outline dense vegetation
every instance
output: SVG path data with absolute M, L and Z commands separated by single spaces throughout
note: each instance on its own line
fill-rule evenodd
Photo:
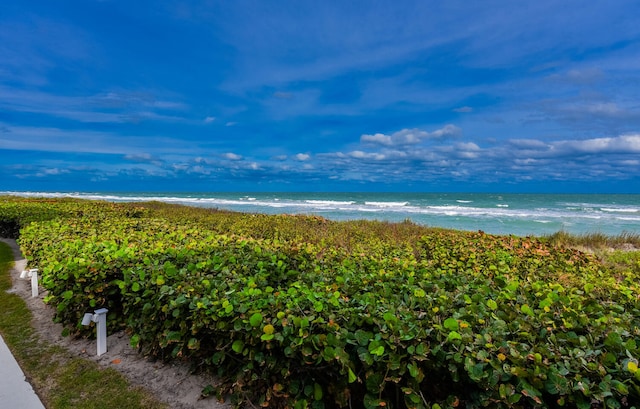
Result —
M 17 293 L 9 292 L 13 285 L 9 272 L 13 266 L 14 256 L 9 245 L 0 241 L 0 334 L 15 357 L 29 382 L 34 388 L 47 409 L 166 409 L 166 405 L 162 404 L 142 388 L 129 386 L 125 377 L 113 368 L 102 368 L 95 362 L 72 355 L 63 348 L 49 343 L 38 336 L 37 331 L 29 325 L 24 325 L 32 320 L 31 310 Z
M 640 407 L 640 372 L 638 368 L 640 329 L 640 257 L 622 257 L 629 262 L 621 268 L 603 264 L 593 256 L 554 243 L 553 238 L 537 239 L 432 229 L 408 223 L 332 222 L 317 217 L 255 215 L 171 206 L 158 203 L 124 204 L 70 200 L 40 201 L 5 197 L 0 203 L 0 229 L 17 236 L 31 267 L 40 267 L 48 302 L 57 308 L 57 319 L 79 334 L 87 330 L 79 325 L 82 315 L 93 307 L 108 307 L 110 323 L 126 329 L 143 352 L 167 359 L 188 359 L 200 368 L 216 371 L 224 382 L 214 388 L 220 396 L 228 394 L 238 404 L 246 402 L 272 407 L 430 407 Z

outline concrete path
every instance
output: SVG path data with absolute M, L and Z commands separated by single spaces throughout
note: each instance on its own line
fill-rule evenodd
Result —
M 0 335 L 0 408 L 15 409 L 43 409 L 45 408 L 31 386 L 26 380 L 23 372 L 5 343 L 3 338 Z
M 44 409 L 44 406 L 32 387 L 26 380 L 23 372 L 1 336 L 0 337 L 0 408 L 5 409 Z M 16 260 L 20 260 L 18 247 L 15 240 L 0 239 L 3 242 L 11 246 L 15 256 Z

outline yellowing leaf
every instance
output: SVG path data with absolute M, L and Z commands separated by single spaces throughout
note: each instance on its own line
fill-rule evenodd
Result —
M 274 333 L 274 326 L 270 324 L 268 324 L 264 326 L 263 331 L 265 334 L 269 334 L 269 335 Z

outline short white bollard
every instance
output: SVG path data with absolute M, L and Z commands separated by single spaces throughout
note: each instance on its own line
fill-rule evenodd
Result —
M 82 325 L 86 326 L 93 322 L 97 323 L 97 355 L 100 356 L 107 352 L 107 341 L 106 318 L 108 310 L 109 309 L 103 308 L 97 310 L 95 310 L 94 314 L 88 313 L 85 314 L 82 321 Z
M 25 279 L 30 277 L 31 279 L 32 293 L 32 297 L 37 297 L 39 293 L 38 284 L 38 269 L 32 269 L 28 270 L 21 271 L 20 278 Z

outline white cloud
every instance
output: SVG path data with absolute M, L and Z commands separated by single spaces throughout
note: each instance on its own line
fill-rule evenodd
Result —
M 188 122 L 187 118 L 177 115 L 168 115 L 165 111 L 172 110 L 184 111 L 188 107 L 184 104 L 179 102 L 155 100 L 151 94 L 132 92 L 125 92 L 119 93 L 111 92 L 104 94 L 86 96 L 82 95 L 70 96 L 56 95 L 45 92 L 19 89 L 0 86 L 0 108 L 24 112 L 36 113 L 88 123 L 138 123 L 142 121 L 155 120 L 167 122 Z M 166 113 L 159 113 L 155 111 L 162 111 Z
M 207 116 L 204 120 L 205 123 L 211 123 L 215 121 L 216 119 L 215 117 L 211 116 Z
M 306 161 L 310 159 L 310 155 L 309 154 L 297 153 L 299 154 L 295 155 L 295 159 L 299 161 Z
M 468 113 L 473 111 L 473 108 L 468 106 L 464 106 L 462 107 L 461 107 L 453 109 L 454 112 L 463 113 Z
M 377 133 L 373 135 L 368 135 L 366 134 L 361 136 L 360 140 L 362 141 L 360 142 L 369 143 L 367 142 L 385 145 L 390 145 L 392 144 L 392 140 L 391 136 L 379 133 Z
M 636 131 L 640 125 L 640 112 L 637 107 L 634 98 L 629 96 L 621 96 L 615 102 L 596 94 L 591 94 L 565 100 L 548 99 L 539 105 L 543 122 L 550 119 L 589 131 L 609 132 L 613 130 L 628 131 Z
M 188 173 L 195 173 L 200 174 L 207 175 L 211 173 L 208 169 L 202 166 L 198 165 L 190 168 L 189 167 Z
M 619 162 L 619 164 L 623 166 L 640 166 L 640 160 L 624 160 Z
M 623 110 L 619 108 L 617 104 L 613 103 L 596 103 L 585 106 L 585 109 L 587 112 L 595 114 L 601 114 L 606 115 L 613 116 L 621 114 Z
M 438 147 L 437 151 L 441 153 L 461 159 L 474 159 L 478 157 L 482 149 L 476 144 L 472 142 L 461 142 L 454 145 L 449 145 Z
M 630 154 L 631 153 L 640 153 L 640 134 L 631 134 L 615 137 L 601 138 L 597 138 L 581 140 L 564 140 L 551 143 L 550 149 L 550 153 L 573 154 L 587 153 L 591 154 L 614 153 Z
M 472 142 L 464 142 L 466 143 L 461 142 L 456 144 L 456 148 L 459 150 L 470 151 L 480 151 L 480 147 L 476 144 Z
M 123 157 L 127 160 L 137 162 L 150 162 L 154 160 L 153 156 L 147 153 L 143 153 L 141 154 L 128 154 Z
M 508 143 L 516 148 L 525 149 L 532 149 L 539 150 L 548 148 L 548 144 L 538 140 L 534 139 L 513 139 L 508 141 Z
M 387 157 L 383 154 L 379 153 L 371 153 L 365 152 L 358 150 L 349 153 L 349 157 L 350 156 L 357 159 L 370 159 L 379 160 L 383 160 Z
M 461 135 L 461 129 L 454 125 L 449 124 L 442 128 L 432 132 L 429 132 L 415 128 L 413 129 L 403 129 L 390 135 L 379 133 L 371 135 L 365 134 L 361 136 L 360 141 L 364 143 L 378 144 L 388 146 L 411 145 L 415 145 L 420 143 L 425 140 L 434 139 L 440 139 L 449 136 L 455 137 Z
M 528 158 L 524 159 L 515 159 L 514 162 L 516 165 L 525 166 L 535 165 L 539 163 L 540 161 L 536 159 L 531 158 Z
M 574 69 L 570 70 L 565 73 L 553 74 L 548 77 L 549 80 L 556 81 L 563 84 L 569 83 L 579 85 L 584 85 L 596 83 L 604 78 L 604 74 L 603 71 L 597 68 L 588 68 L 586 69 Z
M 460 135 L 461 133 L 461 129 L 455 125 L 449 124 L 445 126 L 445 127 L 435 131 L 430 134 L 429 135 L 430 138 L 442 138 L 448 136 L 456 137 Z
M 416 129 L 404 129 L 391 135 L 391 141 L 393 145 L 397 145 L 416 144 L 420 143 L 422 139 L 427 139 L 430 135 L 428 132 Z
M 535 170 L 535 180 L 581 180 L 587 178 L 601 179 L 609 177 L 620 179 L 625 177 L 624 170 L 636 166 L 640 161 L 636 157 L 640 151 L 640 134 L 628 134 L 615 137 L 565 140 L 511 139 L 503 143 L 495 142 L 484 147 L 478 140 L 454 141 L 444 139 L 430 146 L 398 145 L 396 150 L 382 143 L 372 145 L 372 141 L 397 141 L 403 137 L 405 141 L 418 132 L 405 131 L 389 135 L 370 135 L 364 140 L 366 147 L 345 152 L 317 154 L 325 158 L 319 166 L 330 173 L 340 171 L 343 178 L 354 181 L 353 174 L 364 180 L 374 181 L 400 177 L 410 180 L 425 180 L 453 175 L 447 169 L 455 168 L 455 177 L 465 177 L 473 175 L 480 181 L 487 182 L 507 177 L 511 180 L 522 180 L 522 176 Z M 440 133 L 432 132 L 428 136 L 454 134 L 457 128 L 447 130 L 443 128 Z
M 170 152 L 174 154 L 182 153 L 193 154 L 194 146 L 186 144 L 182 140 L 160 136 L 140 136 L 79 129 L 75 130 L 70 130 L 48 127 L 28 127 L 6 126 L 0 123 L 3 130 L 0 134 L 0 145 L 3 149 L 18 150 L 27 150 L 47 152 L 75 152 L 132 155 L 144 155 L 151 151 L 155 154 L 162 152 Z
M 54 176 L 59 175 L 66 174 L 70 173 L 70 171 L 66 169 L 52 168 L 47 168 L 40 172 L 35 175 L 35 176 L 39 177 Z
M 231 152 L 230 152 L 223 154 L 223 157 L 229 160 L 235 161 L 242 160 L 243 158 L 242 156 Z

